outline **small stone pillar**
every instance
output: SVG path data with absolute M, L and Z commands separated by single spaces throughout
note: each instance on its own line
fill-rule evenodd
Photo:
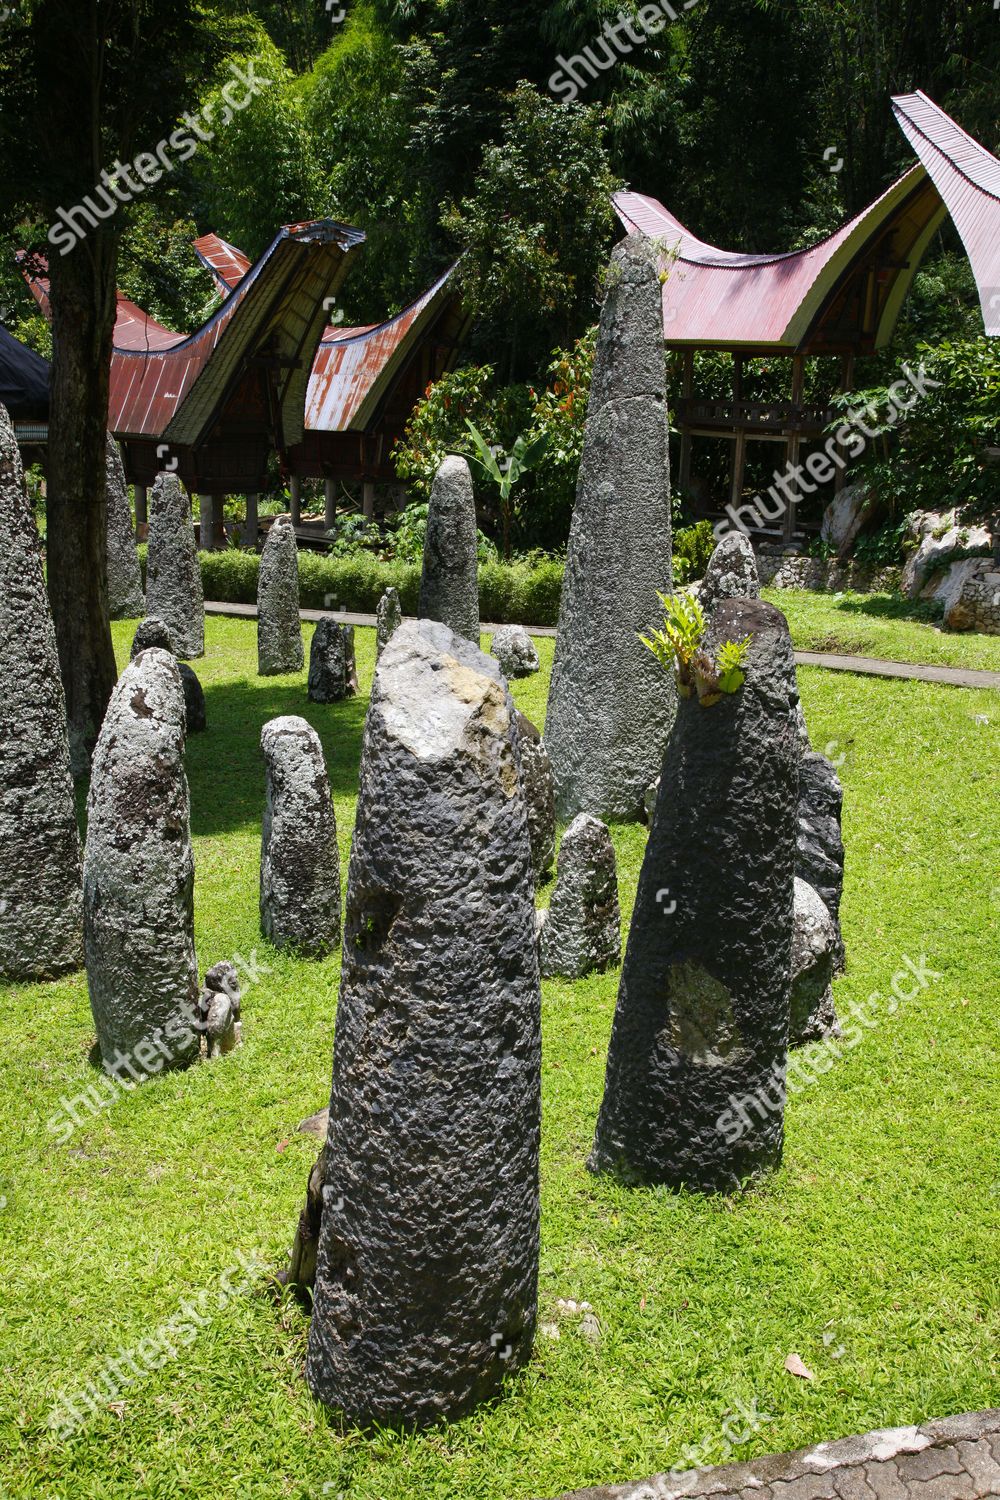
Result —
M 704 647 L 714 657 L 721 643 L 751 637 L 744 685 L 706 707 L 695 697 L 682 699 L 667 750 L 630 930 L 608 1056 L 605 1090 L 590 1167 L 631 1181 L 727 1192 L 780 1162 L 783 1142 L 784 1080 L 789 1032 L 794 859 L 799 757 L 795 664 L 787 623 L 780 611 L 760 600 L 730 599 L 716 605 Z
M 293 474 L 289 479 L 290 501 L 290 513 L 293 526 L 298 527 L 301 523 L 301 480 L 299 476 Z
M 111 620 L 142 618 L 146 608 L 124 469 L 118 445 L 112 434 L 108 432 L 106 466 L 107 510 L 106 545 L 108 613 Z
M 530 1356 L 536 1319 L 539 1238 L 540 990 L 534 939 L 533 879 L 513 705 L 497 663 L 439 622 L 405 621 L 382 652 L 365 727 L 358 807 L 350 866 L 317 1272 L 306 1372 L 313 1394 L 354 1423 L 421 1426 L 460 1416 L 493 1397 Z
M 380 659 L 385 646 L 402 622 L 402 611 L 398 592 L 395 587 L 389 585 L 379 601 L 376 611 L 376 662 Z
M 336 820 L 321 743 L 314 729 L 299 716 L 283 716 L 266 723 L 260 739 L 266 767 L 266 796 L 261 849 L 260 898 L 261 932 L 276 946 L 317 958 L 335 950 L 340 940 L 340 879 Z
M 330 617 L 325 617 L 316 624 L 310 649 L 307 695 L 310 701 L 321 703 L 332 703 L 357 694 L 358 690 L 353 626 L 341 624 Z
M 621 924 L 615 851 L 607 825 L 583 812 L 575 818 L 563 836 L 559 851 L 556 884 L 548 911 L 540 912 L 540 963 L 543 976 L 576 979 L 617 965 L 621 955 Z
M 304 650 L 299 612 L 299 594 L 297 548 L 293 524 L 288 516 L 277 516 L 271 526 L 261 557 L 258 580 L 258 675 L 276 675 L 300 671 L 304 663 Z
M 420 618 L 439 621 L 478 646 L 480 635 L 478 587 L 477 529 L 473 486 L 469 466 L 464 458 L 448 455 L 439 468 L 433 483 L 428 513 L 418 611 Z
M 152 490 L 147 563 L 147 613 L 164 621 L 177 657 L 189 659 L 204 655 L 204 598 L 189 499 L 175 474 L 163 472 L 158 476 Z

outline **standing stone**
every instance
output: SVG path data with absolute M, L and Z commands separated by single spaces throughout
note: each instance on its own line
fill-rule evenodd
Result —
M 237 970 L 231 962 L 224 960 L 207 970 L 204 987 L 199 998 L 199 1030 L 203 1036 L 204 1054 L 208 1060 L 229 1053 L 242 1044 L 241 1002 L 242 998 Z
M 521 625 L 504 625 L 498 627 L 492 636 L 491 653 L 498 661 L 504 674 L 508 679 L 525 677 L 538 672 L 540 668 L 538 654 L 528 633 Z
M 565 833 L 559 849 L 557 880 L 548 911 L 541 913 L 540 949 L 541 971 L 544 977 L 560 976 L 575 979 L 616 966 L 621 957 L 621 926 L 615 853 L 607 825 L 585 813 L 579 813 Z
M 266 765 L 266 799 L 263 825 L 260 882 L 260 916 L 262 933 L 276 946 L 317 958 L 335 950 L 340 940 L 340 880 L 336 820 L 322 747 L 317 733 L 303 718 L 285 715 L 270 721 L 262 730 L 261 743 Z
M 661 288 L 656 249 L 644 236 L 634 234 L 614 249 L 601 317 L 576 500 L 569 541 L 546 723 L 546 738 L 553 764 L 558 815 L 567 821 L 583 810 L 604 820 L 637 818 L 646 789 L 658 773 L 677 703 L 674 684 L 637 637 L 663 624 L 658 594 L 672 587 L 671 526 Z
M 843 888 L 845 856 L 841 830 L 843 789 L 834 767 L 824 755 L 810 751 L 802 755 L 799 770 L 799 794 L 795 874 L 815 888 L 829 911 L 836 933 L 834 961 L 835 973 L 844 972 L 845 954 L 839 915 Z
M 814 888 L 797 876 L 794 881 L 794 917 L 792 951 L 790 1015 L 790 1045 L 797 1045 L 839 1034 L 832 989 L 837 941 L 837 932 L 824 902 Z
M 682 700 L 664 760 L 660 791 L 640 876 L 610 1044 L 605 1090 L 590 1167 L 620 1173 L 623 1179 L 710 1191 L 729 1190 L 780 1161 L 783 1135 L 783 1085 L 788 1039 L 798 747 L 794 711 L 797 694 L 792 644 L 783 614 L 765 602 L 736 599 L 719 602 L 705 637 L 712 656 L 723 642 L 751 636 L 744 686 L 705 708 L 694 697 Z M 748 1125 L 729 1126 L 739 1100 L 754 1114 Z
M 163 650 L 154 648 L 144 652 L 126 667 L 112 695 L 94 754 L 88 809 L 88 828 L 84 865 L 84 902 L 87 978 L 100 1051 L 107 1071 L 118 1072 L 123 1054 L 136 1057 L 140 1065 L 154 1072 L 198 1058 L 197 1007 L 199 990 L 193 928 L 194 865 L 189 825 L 189 795 L 183 760 L 185 729 L 184 702 L 177 662 Z
M 107 579 L 109 616 L 112 620 L 142 618 L 146 609 L 125 474 L 119 447 L 110 432 L 107 436 Z
M 467 461 L 459 456 L 447 456 L 438 470 L 433 484 L 428 513 L 418 611 L 420 617 L 441 622 L 478 646 L 480 637 L 477 546 L 478 540 L 473 484 Z
M 519 737 L 524 788 L 527 810 L 532 862 L 536 883 L 541 884 L 551 871 L 555 856 L 556 822 L 553 779 L 550 759 L 542 737 L 536 726 L 519 711 L 515 711 Z
M 297 672 L 304 666 L 304 652 L 299 612 L 299 588 L 297 546 L 293 524 L 289 515 L 280 515 L 272 523 L 261 556 L 258 579 L 258 675 L 276 675 Z
M 204 654 L 204 599 L 189 498 L 175 475 L 162 473 L 157 476 L 149 498 L 149 521 L 147 567 L 147 612 L 162 620 L 169 633 L 176 655 L 183 658 L 196 658 Z
M 439 622 L 405 621 L 384 651 L 376 676 L 364 736 L 356 827 L 351 858 L 315 1299 L 306 1372 L 314 1395 L 355 1422 L 420 1425 L 461 1416 L 492 1396 L 530 1357 L 536 1319 L 539 1230 L 540 1012 L 530 852 L 513 705 L 497 663 Z
M 310 701 L 325 703 L 336 702 L 359 693 L 355 658 L 354 629 L 352 625 L 344 625 L 326 616 L 317 623 L 311 643 L 308 679 L 308 697 Z
M 197 675 L 187 663 L 179 662 L 178 667 L 180 673 L 185 702 L 186 732 L 188 736 L 205 731 L 207 727 L 207 717 L 204 693 Z M 135 631 L 130 652 L 130 660 L 134 661 L 141 652 L 155 647 L 173 654 L 173 647 L 170 634 L 162 620 L 151 615 L 141 622 Z
M 760 585 L 754 552 L 749 540 L 741 531 L 731 531 L 720 540 L 713 552 L 698 590 L 699 601 L 706 617 L 710 617 L 712 611 L 721 599 L 732 598 L 757 599 L 760 595 Z
M 45 979 L 81 967 L 83 955 L 80 848 L 69 754 L 66 706 L 43 573 L 39 541 L 24 484 L 21 460 L 9 414 L 0 404 L 0 688 L 0 975 L 7 980 Z
M 402 613 L 399 595 L 395 587 L 389 586 L 379 601 L 376 611 L 376 662 L 380 659 L 383 649 L 402 622 Z

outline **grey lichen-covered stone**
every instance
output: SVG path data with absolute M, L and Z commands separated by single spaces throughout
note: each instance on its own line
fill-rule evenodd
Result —
M 118 1071 L 122 1054 L 134 1055 L 146 1066 L 142 1049 L 169 1047 L 167 1066 L 179 1066 L 198 1057 L 197 1008 L 199 989 L 193 930 L 194 865 L 189 825 L 189 796 L 183 761 L 185 729 L 184 700 L 177 663 L 167 652 L 154 648 L 141 653 L 124 671 L 112 695 L 94 754 L 88 809 L 88 829 L 84 865 L 84 901 L 87 978 L 100 1051 L 107 1070 Z
M 645 822 L 651 826 L 658 797 L 661 777 L 657 776 L 647 789 L 644 795 L 643 809 Z
M 348 893 L 317 1276 L 306 1373 L 314 1394 L 353 1422 L 421 1425 L 460 1416 L 488 1398 L 530 1357 L 536 1317 L 539 1215 L 540 991 L 533 935 L 533 881 L 513 705 L 497 663 L 444 625 L 424 620 L 404 622 L 382 654 L 366 723 Z
M 10 980 L 46 979 L 80 967 L 83 960 L 81 859 L 68 745 L 66 706 L 41 560 L 40 546 L 25 487 L 19 451 L 8 412 L 0 406 L 0 679 L 0 977 Z
M 838 933 L 823 900 L 811 885 L 796 876 L 794 883 L 794 915 L 791 968 L 790 1043 L 796 1045 L 839 1034 L 832 990 Z
M 802 755 L 799 770 L 799 798 L 795 874 L 815 888 L 829 911 L 836 931 L 835 973 L 843 972 L 845 955 L 840 923 L 840 907 L 843 889 L 845 856 L 841 828 L 843 789 L 832 763 L 821 754 L 810 751 Z
M 754 552 L 749 540 L 741 531 L 731 531 L 720 540 L 713 552 L 699 587 L 699 600 L 707 618 L 720 600 L 727 598 L 745 598 L 754 599 L 760 597 L 760 585 Z
M 402 622 L 402 612 L 399 594 L 395 587 L 389 586 L 379 600 L 376 611 L 376 661 L 380 658 L 384 647 Z
M 242 997 L 237 970 L 233 963 L 223 960 L 207 971 L 198 1009 L 199 1021 L 198 1029 L 201 1034 L 204 1056 L 208 1059 L 227 1054 L 242 1044 L 242 1024 L 241 1017 Z
M 145 614 L 146 607 L 125 474 L 119 447 L 110 432 L 107 436 L 107 579 L 109 615 L 111 619 L 139 618 Z
M 663 624 L 658 594 L 671 588 L 671 519 L 661 293 L 657 254 L 650 240 L 634 234 L 614 249 L 601 318 L 576 500 L 569 542 L 546 724 L 546 737 L 555 775 L 557 811 L 567 821 L 583 810 L 606 820 L 638 817 L 647 787 L 658 772 L 677 704 L 673 683 L 637 636 Z
M 203 732 L 207 729 L 207 713 L 204 693 L 200 681 L 194 671 L 187 663 L 179 662 L 178 667 L 180 672 L 185 701 L 186 719 L 186 731 L 188 735 Z M 172 639 L 164 622 L 155 616 L 150 616 L 141 622 L 134 635 L 130 652 L 130 660 L 134 660 L 141 652 L 155 647 L 173 653 Z
M 168 630 L 175 654 L 184 659 L 197 658 L 204 654 L 204 599 L 189 498 L 174 474 L 160 473 L 150 491 L 147 567 L 147 613 L 161 619 Z
M 524 789 L 527 807 L 529 833 L 533 869 L 537 883 L 543 882 L 551 871 L 555 856 L 556 821 L 553 778 L 551 764 L 542 736 L 536 726 L 519 711 L 515 711 L 519 736 Z
M 332 703 L 357 694 L 358 684 L 355 657 L 354 628 L 326 616 L 317 623 L 311 643 L 308 678 L 308 697 L 311 702 Z
M 615 852 L 607 826 L 587 813 L 578 814 L 564 834 L 559 849 L 557 880 L 540 933 L 540 968 L 544 977 L 561 976 L 574 979 L 615 966 L 621 958 L 621 926 Z
M 497 659 L 504 674 L 508 679 L 525 677 L 539 672 L 540 664 L 536 649 L 528 632 L 521 625 L 504 625 L 498 627 L 492 636 L 491 654 Z
M 478 540 L 473 485 L 467 461 L 459 456 L 447 456 L 438 470 L 433 483 L 428 513 L 418 611 L 421 618 L 439 621 L 478 646 L 480 635 L 477 546 Z
M 765 602 L 735 599 L 719 602 L 705 638 L 713 657 L 723 642 L 751 636 L 744 687 L 706 708 L 694 698 L 682 700 L 664 760 L 660 791 L 641 872 L 610 1043 L 605 1090 L 590 1165 L 630 1180 L 726 1191 L 781 1160 L 784 1094 L 766 1095 L 784 1075 L 788 1038 L 798 748 L 794 712 L 797 693 L 792 645 L 784 615 Z M 736 1100 L 763 1101 L 745 1129 L 727 1127 Z
M 335 950 L 340 941 L 340 880 L 336 822 L 322 746 L 314 729 L 301 717 L 284 715 L 265 724 L 260 738 L 266 766 L 266 800 L 263 824 L 260 881 L 260 930 L 275 946 L 317 957 Z
M 261 556 L 258 578 L 258 674 L 263 675 L 278 675 L 300 671 L 304 663 L 304 650 L 299 612 L 299 588 L 297 546 L 293 524 L 289 515 L 280 515 L 272 523 Z

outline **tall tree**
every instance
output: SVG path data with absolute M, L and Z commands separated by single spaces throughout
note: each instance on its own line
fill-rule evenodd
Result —
M 47 578 L 67 699 L 74 772 L 84 773 L 117 675 L 107 615 L 105 544 L 106 531 L 105 446 L 118 253 L 127 196 L 138 196 L 157 164 L 155 154 L 137 168 L 135 154 L 164 147 L 188 99 L 191 64 L 203 68 L 214 47 L 214 28 L 197 0 L 24 0 L 10 19 L 0 77 L 0 166 L 13 191 L 4 208 L 8 223 L 27 213 L 41 213 L 51 228 L 41 247 L 49 258 L 53 347 L 47 510 Z

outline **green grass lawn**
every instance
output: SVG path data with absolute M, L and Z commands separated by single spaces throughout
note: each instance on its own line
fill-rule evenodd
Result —
M 843 917 L 850 971 L 836 986 L 839 1006 L 885 991 L 904 957 L 925 957 L 941 977 L 789 1103 L 785 1165 L 766 1185 L 735 1201 L 620 1188 L 584 1169 L 598 1107 L 618 975 L 544 984 L 541 1317 L 560 1337 L 539 1336 L 534 1360 L 499 1403 L 452 1426 L 413 1436 L 345 1432 L 311 1399 L 302 1377 L 307 1321 L 294 1303 L 275 1304 L 258 1275 L 252 1290 L 219 1307 L 219 1278 L 240 1252 L 283 1265 L 317 1146 L 295 1126 L 327 1101 L 339 961 L 298 962 L 270 951 L 257 932 L 257 886 L 263 771 L 258 746 L 261 725 L 275 713 L 303 713 L 319 730 L 331 766 L 345 877 L 366 697 L 326 708 L 306 703 L 305 677 L 257 679 L 253 624 L 212 618 L 200 672 L 206 691 L 210 730 L 189 743 L 199 964 L 256 952 L 261 977 L 244 998 L 245 1047 L 225 1059 L 144 1084 L 59 1144 L 45 1122 L 96 1076 L 88 1060 L 94 1037 L 84 978 L 5 990 L 0 1029 L 3 1070 L 0 1131 L 0 1495 L 7 1497 L 333 1497 L 528 1500 L 578 1486 L 642 1476 L 698 1457 L 707 1464 L 730 1457 L 722 1424 L 740 1406 L 768 1416 L 755 1431 L 737 1414 L 737 1457 L 1000 1403 L 1000 1161 L 998 1150 L 1000 882 L 1000 700 L 988 693 L 803 670 L 800 685 L 814 741 L 842 753 L 848 869 Z M 176 1314 L 185 1298 L 215 1309 L 197 1338 L 73 1437 L 60 1442 L 45 1426 L 53 1403 Z M 634 898 L 645 831 L 615 828 L 625 918 Z M 541 721 L 553 645 L 543 640 L 543 674 L 514 686 L 521 708 Z M 590 1342 L 558 1299 L 590 1302 L 601 1326 L 600 1342 Z M 373 632 L 357 632 L 363 695 L 371 687 Z M 811 1383 L 783 1371 L 792 1350 L 815 1372 Z M 877 621 L 886 646 L 916 628 Z M 125 662 L 131 626 L 115 626 L 119 660 Z
M 796 649 L 860 655 L 898 661 L 1000 671 L 1000 636 L 946 632 L 939 626 L 917 617 L 925 611 L 899 595 L 850 593 L 826 594 L 804 590 L 764 589 L 764 596 L 783 610 L 788 617 Z

